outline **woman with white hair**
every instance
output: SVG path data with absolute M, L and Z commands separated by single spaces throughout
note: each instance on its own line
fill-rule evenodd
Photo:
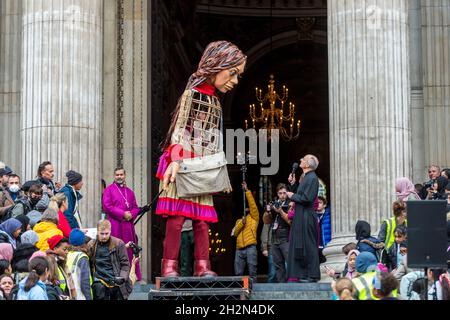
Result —
M 63 232 L 57 227 L 59 221 L 58 214 L 59 213 L 49 207 L 43 214 L 41 220 L 33 229 L 37 234 L 39 238 L 39 240 L 36 245 L 38 249 L 45 252 L 49 249 L 49 245 L 47 241 L 49 239 L 56 235 L 60 235 L 63 236 Z

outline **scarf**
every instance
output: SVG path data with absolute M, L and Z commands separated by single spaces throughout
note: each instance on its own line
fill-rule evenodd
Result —
M 414 186 L 412 182 L 407 178 L 403 177 L 404 178 L 398 178 L 396 181 L 396 186 L 395 184 L 397 198 L 402 201 L 407 201 L 410 195 L 412 194 L 415 198 L 415 199 L 420 200 L 420 198 L 416 191 Z

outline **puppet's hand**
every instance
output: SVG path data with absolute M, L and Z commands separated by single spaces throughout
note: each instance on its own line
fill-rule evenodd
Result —
M 233 191 L 232 187 L 230 186 L 231 187 L 226 189 L 225 188 L 224 193 L 229 194 Z
M 176 162 L 172 162 L 168 167 L 164 175 L 163 184 L 163 188 L 166 193 L 168 190 L 169 183 L 171 183 L 175 182 L 177 173 L 180 169 L 180 164 Z

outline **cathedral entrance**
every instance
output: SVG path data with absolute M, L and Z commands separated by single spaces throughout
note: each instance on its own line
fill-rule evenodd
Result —
M 260 165 L 250 165 L 247 174 L 247 182 L 250 190 L 254 191 L 262 217 L 264 204 L 274 196 L 276 183 L 286 183 L 293 164 L 306 154 L 310 153 L 319 157 L 320 163 L 318 174 L 328 188 L 330 184 L 330 155 L 329 132 L 327 35 L 326 1 L 315 1 L 315 5 L 306 4 L 301 1 L 268 1 L 260 1 L 259 5 L 243 4 L 227 5 L 229 1 L 171 1 L 153 0 L 152 5 L 151 98 L 152 128 L 151 132 L 152 154 L 152 174 L 154 178 L 161 151 L 157 147 L 164 137 L 169 125 L 170 114 L 174 108 L 190 74 L 195 71 L 203 49 L 209 42 L 217 40 L 228 40 L 239 46 L 249 57 L 246 71 L 237 88 L 223 99 L 225 129 L 245 128 L 245 120 L 251 123 L 249 116 L 249 105 L 257 102 L 255 96 L 255 87 L 266 88 L 271 74 L 274 74 L 276 89 L 280 90 L 284 84 L 289 88 L 290 99 L 296 106 L 296 118 L 302 121 L 298 140 L 286 142 L 281 139 L 279 160 L 280 166 L 277 174 L 261 180 Z M 211 226 L 210 246 L 212 267 L 220 275 L 229 276 L 234 274 L 233 266 L 236 241 L 229 235 L 235 223 L 243 214 L 243 196 L 241 190 L 241 173 L 239 165 L 230 165 L 228 169 L 234 192 L 230 195 L 215 196 L 215 206 L 219 216 L 219 223 Z M 152 215 L 152 279 L 160 274 L 160 265 L 164 235 L 165 219 Z M 267 272 L 267 260 L 259 251 L 258 273 L 262 279 Z M 152 179 L 152 193 L 157 193 L 159 182 Z M 261 218 L 258 233 L 258 248 L 260 244 L 259 236 L 263 225 Z

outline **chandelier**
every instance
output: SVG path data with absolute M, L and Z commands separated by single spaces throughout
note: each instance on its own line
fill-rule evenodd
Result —
M 275 91 L 275 83 L 274 76 L 270 74 L 270 79 L 268 87 L 268 91 L 264 96 L 262 90 L 256 87 L 256 98 L 260 105 L 260 113 L 258 117 L 255 104 L 250 105 L 250 120 L 252 123 L 254 129 L 256 129 L 256 125 L 262 124 L 259 129 L 267 129 L 268 140 L 271 140 L 272 136 L 272 130 L 278 129 L 282 138 L 286 141 L 291 141 L 296 140 L 299 136 L 301 123 L 300 119 L 295 123 L 295 105 L 291 102 L 289 102 L 287 111 L 285 114 L 285 104 L 287 104 L 289 93 L 289 89 L 283 85 L 281 96 Z M 246 129 L 248 129 L 248 121 L 246 118 L 245 123 Z

